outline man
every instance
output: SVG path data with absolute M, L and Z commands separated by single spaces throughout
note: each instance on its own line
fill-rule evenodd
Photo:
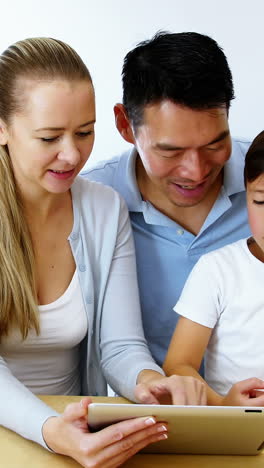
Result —
M 177 301 L 187 277 L 194 265 L 202 254 L 249 235 L 247 220 L 243 176 L 244 156 L 250 142 L 231 140 L 228 123 L 228 113 L 231 101 L 234 97 L 231 73 L 224 53 L 213 39 L 197 33 L 158 33 L 152 40 L 141 43 L 125 57 L 123 69 L 123 104 L 118 104 L 114 107 L 117 128 L 124 139 L 133 144 L 133 149 L 118 157 L 101 163 L 82 174 L 86 177 L 110 185 L 122 195 L 129 208 L 135 241 L 144 330 L 152 353 L 158 363 L 162 364 L 178 318 L 172 309 Z

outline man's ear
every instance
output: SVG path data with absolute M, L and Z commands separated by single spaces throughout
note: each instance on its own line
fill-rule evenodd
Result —
M 133 132 L 132 127 L 123 104 L 117 103 L 114 107 L 115 120 L 116 126 L 119 132 L 124 139 L 128 142 L 134 144 L 135 142 L 134 136 Z
M 5 123 L 0 119 L 0 145 L 2 145 L 3 146 L 7 144 L 8 138 L 8 133 L 7 128 Z

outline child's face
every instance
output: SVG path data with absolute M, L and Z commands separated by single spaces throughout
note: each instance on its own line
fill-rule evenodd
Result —
M 252 182 L 247 182 L 247 202 L 249 223 L 251 228 L 252 234 L 256 242 L 261 249 L 264 254 L 264 173 Z

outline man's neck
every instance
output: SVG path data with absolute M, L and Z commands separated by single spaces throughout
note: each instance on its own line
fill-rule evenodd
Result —
M 140 160 L 136 171 L 138 187 L 144 200 L 148 201 L 159 211 L 180 225 L 185 229 L 195 235 L 197 235 L 201 229 L 217 198 L 222 185 L 223 176 L 221 172 L 205 199 L 196 205 L 189 207 L 178 206 L 170 201 L 163 192 L 160 191 L 158 187 L 153 184 L 148 177 Z

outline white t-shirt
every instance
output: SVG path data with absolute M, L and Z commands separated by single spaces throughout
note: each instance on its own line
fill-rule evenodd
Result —
M 35 394 L 43 394 L 76 395 L 80 394 L 80 343 L 87 333 L 87 318 L 83 302 L 77 271 L 75 271 L 69 286 L 59 298 L 52 303 L 38 306 L 40 315 L 40 335 L 36 335 L 35 330 L 30 330 L 27 338 L 23 340 L 19 330 L 15 329 L 6 337 L 2 337 L 0 348 L 1 354 L 12 373 Z
M 234 383 L 252 377 L 264 378 L 264 264 L 252 255 L 248 247 L 247 238 L 236 242 L 202 256 L 193 269 L 187 281 L 181 296 L 174 309 L 179 314 L 197 323 L 210 328 L 214 328 L 205 355 L 205 379 L 210 386 L 221 395 L 225 395 Z

